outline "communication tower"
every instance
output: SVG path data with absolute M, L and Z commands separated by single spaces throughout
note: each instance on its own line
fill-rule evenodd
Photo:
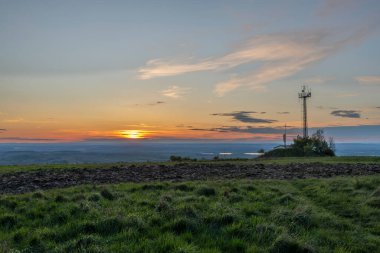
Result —
M 299 98 L 302 99 L 303 107 L 303 137 L 306 138 L 308 137 L 308 131 L 307 114 L 307 99 L 311 97 L 311 91 L 306 86 L 302 86 L 302 90 L 299 94 Z

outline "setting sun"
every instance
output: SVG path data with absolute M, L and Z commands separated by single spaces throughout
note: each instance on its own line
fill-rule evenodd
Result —
M 143 132 L 139 130 L 124 130 L 119 133 L 125 138 L 132 139 L 136 139 L 143 138 L 144 136 Z

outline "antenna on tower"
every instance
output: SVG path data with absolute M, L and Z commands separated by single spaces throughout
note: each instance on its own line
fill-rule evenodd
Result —
M 307 138 L 308 136 L 308 131 L 307 114 L 307 98 L 310 98 L 311 96 L 311 92 L 309 88 L 308 88 L 304 85 L 303 87 L 302 85 L 302 90 L 299 94 L 299 98 L 302 99 L 303 105 L 303 138 Z
M 284 128 L 284 132 L 283 136 L 284 148 L 287 148 L 287 143 L 286 145 L 287 138 L 287 134 L 286 129 L 287 131 L 287 126 L 285 123 Z

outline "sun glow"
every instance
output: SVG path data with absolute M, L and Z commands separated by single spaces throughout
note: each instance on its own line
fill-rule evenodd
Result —
M 121 136 L 125 138 L 131 139 L 135 139 L 144 138 L 144 133 L 142 131 L 138 130 L 122 130 L 124 131 L 120 131 Z

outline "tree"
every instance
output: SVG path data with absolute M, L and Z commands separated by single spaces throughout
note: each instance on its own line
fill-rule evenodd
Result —
M 335 156 L 335 144 L 333 138 L 330 137 L 328 143 L 324 137 L 324 133 L 322 129 L 318 129 L 311 137 L 307 137 L 305 138 L 298 136 L 293 140 L 293 144 L 290 145 L 289 148 L 283 149 L 274 149 L 264 154 L 263 157 L 291 157 L 314 156 Z
M 333 138 L 329 137 L 329 144 L 326 140 L 324 136 L 324 132 L 322 129 L 318 129 L 311 137 L 307 137 L 305 138 L 298 136 L 294 139 L 294 143 L 291 146 L 291 148 L 295 149 L 295 152 L 304 156 L 325 156 L 323 155 L 331 156 L 335 156 L 335 144 Z

